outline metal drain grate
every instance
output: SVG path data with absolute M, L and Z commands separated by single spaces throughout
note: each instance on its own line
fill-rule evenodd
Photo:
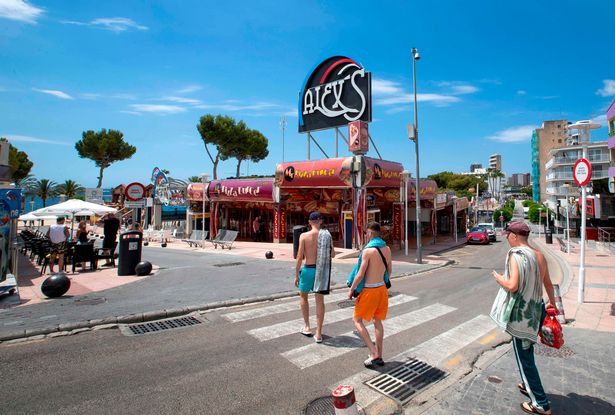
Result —
M 156 333 L 162 331 L 187 327 L 203 323 L 203 321 L 193 316 L 188 316 L 184 317 L 181 317 L 143 323 L 132 324 L 125 326 L 128 330 L 127 335 L 139 335 L 151 333 Z
M 370 380 L 366 384 L 377 391 L 396 401 L 401 405 L 405 405 L 415 395 L 421 390 L 445 377 L 447 373 L 424 362 L 417 359 L 411 358 L 409 361 L 397 367 L 386 373 L 381 374 Z
M 304 415 L 335 415 L 335 409 L 333 405 L 333 396 L 326 396 L 315 399 L 309 403 L 306 407 L 303 412 Z M 364 412 L 357 402 L 357 408 L 360 415 L 364 415 Z
M 569 347 L 565 345 L 558 349 L 553 348 L 542 345 L 537 343 L 534 348 L 535 354 L 547 357 L 565 358 L 569 358 L 575 354 L 574 350 Z
M 213 266 L 218 267 L 229 267 L 243 265 L 246 263 L 240 262 L 228 262 L 230 263 L 213 264 Z

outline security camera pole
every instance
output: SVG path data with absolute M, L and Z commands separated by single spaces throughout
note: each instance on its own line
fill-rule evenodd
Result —
M 416 161 L 415 195 L 416 197 L 416 237 L 417 241 L 416 260 L 417 264 L 422 264 L 422 231 L 420 209 L 421 211 L 420 198 L 420 175 L 419 168 L 420 164 L 419 159 L 419 146 L 418 123 L 417 91 L 416 88 L 416 63 L 420 58 L 419 52 L 416 48 L 412 48 L 413 75 L 414 109 L 414 130 L 413 139 L 415 143 Z

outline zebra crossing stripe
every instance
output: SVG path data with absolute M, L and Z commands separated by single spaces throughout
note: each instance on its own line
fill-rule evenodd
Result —
M 266 341 L 288 335 L 297 333 L 304 325 L 303 319 L 299 318 L 291 321 L 288 321 L 260 328 L 249 330 L 248 333 L 260 341 Z M 353 318 L 354 308 L 349 308 L 336 310 L 325 313 L 325 324 L 330 324 Z M 400 294 L 389 299 L 389 307 L 394 306 L 410 302 L 416 300 L 416 297 Z M 294 310 L 299 311 L 296 303 Z
M 386 360 L 402 362 L 411 357 L 419 359 L 433 366 L 437 366 L 445 359 L 475 341 L 486 335 L 496 327 L 492 320 L 488 316 L 480 315 L 472 319 L 399 354 Z M 331 386 L 331 391 L 341 384 L 354 386 L 356 401 L 365 409 L 383 395 L 363 384 L 380 373 L 376 371 L 366 369 Z
M 280 354 L 301 369 L 304 369 L 338 356 L 342 355 L 358 348 L 364 347 L 364 342 L 351 331 L 331 338 L 326 338 L 322 344 L 311 344 L 288 351 Z M 455 310 L 455 308 L 436 303 L 418 310 L 399 315 L 383 322 L 385 329 L 385 338 L 391 336 L 442 316 Z M 372 337 L 374 333 L 370 333 Z
M 292 311 L 296 311 L 299 307 L 297 298 L 294 298 L 293 301 L 257 308 L 228 313 L 222 316 L 234 323 L 281 313 Z M 323 296 L 325 297 L 325 303 L 337 302 L 347 298 L 347 294 L 345 290 L 343 290 L 344 292 Z M 310 297 L 310 304 L 313 305 L 314 303 L 313 297 Z

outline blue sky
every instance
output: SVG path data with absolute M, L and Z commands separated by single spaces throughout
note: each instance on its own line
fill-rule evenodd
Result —
M 249 164 L 249 173 L 272 174 L 276 163 L 282 160 L 280 116 L 287 115 L 286 161 L 306 159 L 306 137 L 297 133 L 297 94 L 308 71 L 325 58 L 341 53 L 360 62 L 372 73 L 374 108 L 370 132 L 385 159 L 398 161 L 414 170 L 414 144 L 406 139 L 406 124 L 412 120 L 410 48 L 418 47 L 422 57 L 417 65 L 422 176 L 444 170 L 467 171 L 471 162 L 487 163 L 489 154 L 500 152 L 506 173 L 530 172 L 530 131 L 548 119 L 596 119 L 603 123 L 608 104 L 615 99 L 614 2 L 601 1 L 436 2 L 292 1 L 78 1 L 0 0 L 0 132 L 35 162 L 34 175 L 60 182 L 69 178 L 87 186 L 95 186 L 97 171 L 92 161 L 78 158 L 74 145 L 84 130 L 108 128 L 123 130 L 126 140 L 139 149 L 132 159 L 112 165 L 105 173 L 104 187 L 137 180 L 147 182 L 154 166 L 170 170 L 173 177 L 181 178 L 213 171 L 195 126 L 203 113 L 228 114 L 263 132 L 270 140 L 270 156 L 258 164 Z M 314 134 L 330 155 L 334 153 L 334 132 Z M 220 165 L 218 174 L 223 177 L 235 174 L 234 160 Z M 606 139 L 606 128 L 593 132 L 593 139 Z M 321 157 L 313 146 L 311 155 Z

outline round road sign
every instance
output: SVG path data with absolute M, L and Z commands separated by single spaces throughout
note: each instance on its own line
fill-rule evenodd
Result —
M 142 183 L 134 182 L 127 185 L 124 192 L 126 198 L 130 201 L 138 201 L 142 200 L 145 196 L 146 190 L 145 186 Z
M 589 160 L 584 158 L 580 158 L 575 164 L 573 168 L 573 179 L 578 185 L 582 187 L 588 184 L 591 178 L 592 169 Z

